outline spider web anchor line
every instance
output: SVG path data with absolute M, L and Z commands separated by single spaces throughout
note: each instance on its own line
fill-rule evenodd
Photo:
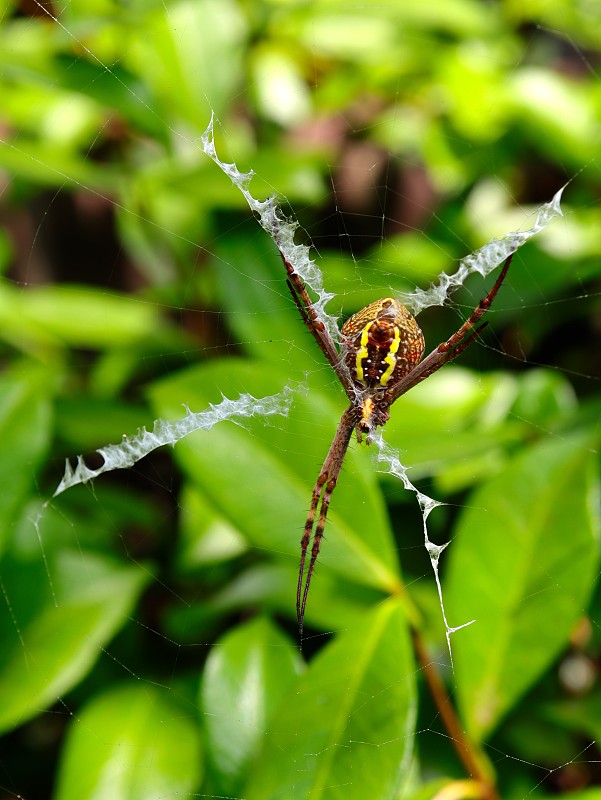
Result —
M 412 293 L 400 295 L 400 299 L 414 315 L 431 306 L 443 305 L 451 293 L 457 288 L 463 285 L 468 276 L 476 272 L 484 278 L 530 239 L 544 229 L 558 216 L 562 216 L 561 199 L 566 183 L 554 196 L 550 201 L 539 208 L 534 225 L 525 231 L 510 232 L 493 240 L 461 260 L 455 273 L 451 275 L 443 272 L 439 275 L 438 282 L 426 290 L 415 289 Z
M 120 444 L 110 444 L 95 451 L 104 459 L 102 465 L 95 469 L 88 468 L 82 455 L 78 456 L 74 468 L 67 459 L 63 478 L 55 491 L 53 497 L 78 484 L 84 484 L 103 473 L 118 469 L 129 468 L 156 449 L 164 445 L 174 445 L 188 434 L 200 430 L 209 430 L 216 424 L 225 420 L 240 424 L 238 419 L 257 415 L 262 416 L 280 415 L 287 416 L 299 387 L 288 385 L 278 394 L 261 398 L 256 398 L 246 392 L 234 400 L 224 397 L 219 404 L 210 404 L 208 409 L 200 412 L 192 412 L 185 404 L 186 415 L 181 419 L 172 421 L 159 418 L 153 424 L 152 430 L 148 430 L 144 427 L 132 436 L 125 436 Z
M 377 449 L 375 457 L 377 464 L 381 465 L 380 471 L 393 475 L 401 480 L 405 489 L 411 491 L 415 494 L 422 513 L 424 540 L 424 545 L 429 557 L 436 583 L 440 609 L 445 628 L 445 632 L 451 667 L 453 669 L 453 660 L 450 635 L 474 623 L 475 619 L 457 626 L 451 626 L 447 618 L 439 572 L 439 559 L 449 543 L 438 545 L 429 539 L 427 525 L 427 520 L 431 512 L 436 508 L 445 504 L 426 495 L 414 486 L 408 476 L 408 468 L 402 464 L 398 452 L 385 442 L 381 430 L 376 430 L 371 438 Z
M 310 257 L 310 248 L 302 244 L 296 244 L 294 240 L 295 234 L 300 226 L 296 220 L 286 218 L 278 203 L 276 196 L 272 195 L 263 201 L 257 200 L 251 193 L 248 187 L 255 173 L 252 169 L 247 172 L 240 172 L 235 163 L 223 162 L 217 154 L 214 139 L 214 115 L 212 115 L 209 125 L 200 138 L 203 151 L 230 179 L 232 183 L 244 196 L 250 209 L 256 214 L 262 227 L 271 237 L 285 260 L 291 265 L 302 280 L 318 297 L 312 304 L 319 318 L 327 328 L 332 338 L 337 342 L 340 336 L 336 319 L 325 312 L 325 306 L 336 295 L 324 289 L 322 272 Z

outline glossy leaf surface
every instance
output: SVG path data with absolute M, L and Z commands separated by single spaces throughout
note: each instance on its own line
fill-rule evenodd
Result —
M 184 707 L 175 702 L 170 693 L 156 686 L 131 683 L 115 687 L 97 696 L 85 706 L 72 722 L 59 772 L 58 785 L 53 800 L 159 800 L 167 796 L 188 797 L 199 783 L 202 773 L 202 758 L 199 733 L 194 721 L 185 714 Z
M 48 565 L 40 558 L 28 563 L 7 556 L 0 565 L 3 586 L 11 600 L 10 609 L 5 608 L 0 615 L 0 632 L 4 646 L 0 662 L 0 729 L 22 723 L 56 701 L 85 675 L 100 655 L 105 644 L 125 622 L 150 574 L 137 567 L 126 566 L 100 556 L 64 551 Z
M 15 523 L 35 484 L 36 468 L 47 448 L 50 434 L 50 404 L 41 391 L 43 381 L 34 372 L 24 380 L 18 376 L 4 375 L 0 380 L 0 465 L 0 483 L 2 499 L 0 506 L 0 553 L 5 542 L 13 533 Z
M 297 647 L 268 620 L 259 618 L 237 628 L 220 641 L 210 654 L 203 675 L 201 694 L 204 726 L 207 731 L 208 752 L 216 774 L 216 780 L 221 794 L 239 795 L 246 774 L 260 749 L 268 726 L 278 705 L 285 703 L 302 668 L 302 663 Z
M 289 417 L 249 418 L 244 428 L 228 422 L 217 425 L 210 431 L 191 435 L 177 445 L 175 452 L 186 474 L 210 494 L 217 509 L 261 552 L 298 563 L 300 534 L 305 519 L 313 485 L 338 422 L 338 412 L 326 394 L 312 393 L 309 398 L 299 386 L 299 393 Z M 344 473 L 337 488 L 329 519 L 329 534 L 320 556 L 321 568 L 339 572 L 352 580 L 389 591 L 398 587 L 398 569 L 389 525 L 376 483 L 375 471 L 366 463 L 369 454 L 355 443 L 351 443 Z M 275 393 L 286 384 L 287 374 L 270 367 L 268 377 L 261 374 L 261 363 L 230 360 L 226 363 L 200 365 L 154 386 L 151 393 L 157 413 L 170 419 L 180 414 L 182 401 L 194 408 L 204 408 L 218 397 L 220 390 L 235 398 L 240 391 L 249 391 L 255 396 Z M 369 536 L 360 535 L 365 530 L 371 531 Z
M 571 628 L 586 609 L 599 561 L 599 485 L 589 438 L 578 436 L 545 441 L 514 460 L 506 470 L 477 490 L 461 518 L 450 551 L 450 564 L 445 596 L 451 625 L 461 624 L 475 618 L 476 623 L 454 635 L 452 641 L 461 706 L 470 731 L 477 738 L 486 737 L 567 643 Z
M 284 700 L 268 728 L 263 749 L 243 795 L 247 800 L 269 800 L 273 798 L 300 797 L 311 800 L 324 797 L 354 799 L 387 800 L 398 795 L 408 780 L 413 743 L 415 716 L 415 673 L 406 620 L 398 600 L 389 600 L 365 616 L 350 629 L 342 633 L 322 650 Z

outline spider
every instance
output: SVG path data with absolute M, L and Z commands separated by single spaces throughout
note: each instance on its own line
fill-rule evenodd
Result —
M 478 324 L 491 305 L 507 274 L 512 256 L 508 257 L 495 284 L 457 331 L 422 360 L 425 344 L 423 335 L 416 321 L 405 306 L 392 297 L 385 297 L 370 304 L 349 318 L 341 329 L 340 347 L 336 344 L 314 307 L 301 277 L 281 252 L 288 275 L 287 284 L 304 321 L 340 381 L 350 402 L 342 417 L 312 492 L 312 499 L 301 542 L 301 554 L 296 601 L 299 634 L 302 638 L 304 617 L 311 580 L 320 549 L 329 506 L 353 432 L 360 443 L 365 436 L 367 444 L 375 428 L 386 424 L 390 417 L 390 408 L 397 399 L 449 362 L 457 358 L 489 323 Z M 305 578 L 306 558 L 313 533 L 311 555 Z

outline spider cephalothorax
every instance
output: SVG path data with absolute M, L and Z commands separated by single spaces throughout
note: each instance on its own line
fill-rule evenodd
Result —
M 301 636 L 306 603 L 312 575 L 321 544 L 329 505 L 353 431 L 359 440 L 366 436 L 368 442 L 373 431 L 388 422 L 390 406 L 400 397 L 445 364 L 459 356 L 487 324 L 477 324 L 489 308 L 505 277 L 511 260 L 509 256 L 494 286 L 459 329 L 447 340 L 439 345 L 423 360 L 424 338 L 416 321 L 406 308 L 394 298 L 387 297 L 372 303 L 351 317 L 342 327 L 340 341 L 335 342 L 313 305 L 301 277 L 282 253 L 288 276 L 288 285 L 304 321 L 342 384 L 350 403 L 343 415 L 313 490 L 311 504 L 301 543 L 301 557 L 297 590 L 297 614 Z M 312 534 L 313 538 L 309 565 L 305 580 L 305 562 Z M 318 507 L 319 515 L 315 526 Z

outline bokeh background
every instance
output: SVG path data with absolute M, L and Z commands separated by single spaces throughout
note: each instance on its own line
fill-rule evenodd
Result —
M 273 0 L 66 0 L 62 2 L 3 2 L 0 18 L 0 579 L 0 798 L 127 799 L 221 796 L 255 798 L 601 797 L 601 693 L 599 689 L 598 494 L 601 322 L 601 6 L 593 0 L 376 2 Z M 423 288 L 491 238 L 533 223 L 535 210 L 565 184 L 564 217 L 518 252 L 481 342 L 397 404 L 385 434 L 422 490 L 445 503 L 428 520 L 432 539 L 450 544 L 441 565 L 449 622 L 479 621 L 453 637 L 452 672 L 417 504 L 394 477 L 378 472 L 367 448 L 353 445 L 338 487 L 307 612 L 307 637 L 299 651 L 294 613 L 298 545 L 313 485 L 345 402 L 288 295 L 280 259 L 239 194 L 198 145 L 213 112 L 219 155 L 257 173 L 251 187 L 258 197 L 278 193 L 336 296 L 327 308 L 341 319 L 380 296 Z M 98 448 L 162 417 L 171 419 L 245 392 L 263 398 L 291 383 L 300 387 L 290 416 L 226 422 L 48 503 L 69 458 L 81 453 L 96 467 Z M 498 788 L 488 794 L 470 778 L 431 699 L 410 645 L 410 629 L 418 632 L 438 666 L 481 774 Z M 455 330 L 492 284 L 474 275 L 443 309 L 429 309 L 418 318 L 431 348 Z

